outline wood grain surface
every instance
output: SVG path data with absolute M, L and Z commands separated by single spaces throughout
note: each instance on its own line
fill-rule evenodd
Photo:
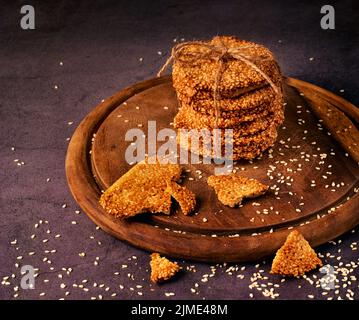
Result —
M 156 121 L 157 130 L 164 128 L 172 128 L 171 123 L 178 107 L 170 77 L 162 77 L 139 83 L 120 91 L 95 108 L 82 122 L 72 137 L 67 154 L 66 169 L 69 186 L 76 200 L 94 222 L 109 233 L 138 247 L 176 257 L 205 261 L 242 261 L 255 260 L 273 253 L 284 241 L 287 234 L 294 228 L 299 229 L 312 245 L 319 245 L 340 235 L 359 223 L 359 197 L 357 193 L 359 184 L 359 168 L 357 162 L 357 108 L 348 102 L 323 89 L 299 80 L 288 78 L 285 85 L 286 111 L 286 122 L 280 127 L 278 140 L 271 150 L 255 161 L 239 161 L 234 165 L 238 174 L 258 179 L 272 187 L 266 195 L 256 199 L 245 200 L 240 208 L 228 208 L 218 201 L 214 192 L 206 183 L 207 177 L 213 173 L 215 164 L 207 165 L 201 164 L 183 165 L 184 173 L 183 184 L 196 193 L 198 202 L 195 214 L 185 217 L 175 205 L 170 216 L 159 214 L 153 215 L 145 214 L 126 221 L 116 219 L 104 212 L 98 203 L 100 192 L 108 187 L 131 167 L 125 160 L 125 151 L 131 142 L 125 140 L 125 133 L 132 128 L 138 128 L 147 136 L 148 121 Z M 327 118 L 328 108 L 334 111 L 336 116 Z M 343 130 L 350 124 L 350 131 Z M 341 134 L 336 133 L 339 127 Z

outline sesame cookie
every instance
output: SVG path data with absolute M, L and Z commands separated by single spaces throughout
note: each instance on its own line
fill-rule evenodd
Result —
M 322 266 L 322 262 L 306 240 L 297 230 L 293 230 L 288 236 L 285 242 L 282 247 L 278 250 L 272 263 L 271 273 L 276 274 L 287 276 L 300 276 L 318 267 L 318 266 Z
M 186 58 L 190 59 L 195 55 L 208 53 L 208 48 L 204 47 L 199 47 L 193 44 L 188 46 L 182 50 L 181 54 L 183 62 L 180 60 L 175 60 L 172 73 L 174 89 L 184 92 L 189 96 L 194 96 L 197 91 L 207 90 L 213 92 L 219 67 L 217 59 L 199 59 L 197 63 L 186 63 Z M 234 90 L 241 88 L 248 88 L 262 85 L 267 83 L 266 79 L 252 67 L 246 63 L 242 61 L 229 56 L 224 62 L 225 67 L 218 86 L 218 91 L 222 96 L 230 94 Z M 234 37 L 218 36 L 207 42 L 211 45 L 232 48 L 241 48 L 241 54 L 255 61 L 256 66 L 269 77 L 272 81 L 279 77 L 280 71 L 272 53 L 266 47 L 248 41 L 240 40 Z
M 137 164 L 121 177 L 101 195 L 99 203 L 108 213 L 120 218 L 127 218 L 143 212 L 148 212 L 155 213 L 160 212 L 169 214 L 171 206 L 171 195 L 165 191 L 167 187 L 168 182 L 180 180 L 181 169 L 178 164 L 162 164 L 157 161 L 152 164 L 145 161 Z
M 164 257 L 161 257 L 159 253 L 152 253 L 151 256 L 150 266 L 151 268 L 151 275 L 150 277 L 151 281 L 155 283 L 164 281 L 169 279 L 175 275 L 180 269 L 179 265 L 175 262 L 171 262 L 171 261 Z
M 241 95 L 234 98 L 225 98 L 221 97 L 217 100 L 217 104 L 220 111 L 233 111 L 244 112 L 262 107 L 269 106 L 278 97 L 274 93 L 272 88 L 268 85 L 260 88 Z M 177 90 L 177 95 L 179 100 L 182 104 L 186 104 L 190 106 L 195 110 L 209 110 L 214 109 L 214 100 L 212 92 L 204 91 L 198 91 L 194 97 L 189 97 Z
M 217 195 L 219 201 L 225 205 L 232 207 L 241 204 L 243 198 L 250 198 L 257 197 L 263 194 L 268 190 L 268 186 L 265 185 L 254 179 L 251 179 L 244 177 L 239 176 L 235 174 L 230 174 L 228 175 L 221 175 L 215 176 L 213 175 L 208 178 L 207 182 L 209 186 L 213 187 Z
M 195 194 L 185 187 L 181 186 L 175 182 L 171 181 L 167 182 L 167 187 L 165 191 L 173 197 L 178 203 L 184 215 L 187 215 L 194 210 L 196 203 L 196 201 Z
M 250 160 L 260 155 L 274 144 L 277 137 L 277 133 L 276 129 L 272 127 L 271 129 L 264 131 L 259 134 L 246 137 L 246 136 L 239 139 L 234 139 L 233 146 L 233 152 L 230 158 L 235 161 L 242 159 Z M 177 141 L 181 148 L 188 150 L 193 153 L 203 156 L 214 158 L 230 157 L 230 155 L 225 153 L 226 145 L 226 141 L 222 138 L 220 141 L 220 150 L 215 150 L 212 146 L 214 138 L 212 136 L 203 138 L 199 137 L 199 139 L 195 138 L 190 134 L 181 131 L 177 136 Z
M 174 127 L 177 128 L 197 129 L 208 128 L 231 128 L 240 129 L 243 135 L 250 134 L 265 129 L 271 123 L 281 124 L 284 119 L 284 111 L 282 105 L 274 102 L 272 107 L 257 113 L 228 117 L 229 118 L 218 117 L 218 119 L 213 115 L 205 115 L 198 112 L 187 106 L 182 106 L 174 119 Z

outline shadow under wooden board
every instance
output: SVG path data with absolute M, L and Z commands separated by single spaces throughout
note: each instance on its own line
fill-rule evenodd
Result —
M 274 146 L 259 158 L 252 161 L 238 161 L 233 165 L 239 175 L 258 179 L 271 187 L 267 194 L 256 199 L 245 200 L 240 208 L 229 208 L 219 202 L 214 192 L 206 183 L 207 177 L 214 173 L 214 165 L 197 164 L 193 165 L 183 165 L 183 184 L 196 194 L 198 204 L 194 214 L 185 217 L 175 205 L 171 216 L 143 214 L 128 220 L 120 220 L 104 212 L 98 203 L 101 192 L 112 184 L 132 166 L 125 161 L 125 151 L 132 141 L 125 141 L 126 131 L 137 127 L 147 137 L 149 121 L 155 121 L 157 133 L 161 128 L 172 128 L 171 123 L 178 107 L 171 79 L 167 76 L 141 82 L 120 91 L 99 105 L 87 115 L 76 130 L 70 142 L 66 160 L 66 174 L 71 191 L 77 202 L 93 221 L 105 231 L 140 248 L 179 258 L 212 262 L 249 261 L 258 259 L 274 253 L 281 246 L 291 229 L 298 229 L 314 247 L 337 237 L 359 224 L 359 166 L 333 137 L 313 113 L 314 104 L 328 104 L 345 112 L 356 122 L 356 107 L 332 93 L 302 81 L 290 78 L 285 79 L 286 120 L 279 130 L 279 136 Z

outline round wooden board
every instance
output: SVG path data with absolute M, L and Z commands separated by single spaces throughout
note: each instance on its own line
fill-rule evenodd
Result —
M 69 146 L 66 161 L 66 172 L 69 185 L 75 199 L 92 220 L 107 232 L 138 247 L 180 258 L 214 262 L 245 261 L 255 260 L 274 253 L 283 243 L 291 229 L 297 228 L 314 247 L 337 237 L 359 223 L 359 168 L 356 162 L 347 156 L 339 144 L 331 137 L 312 113 L 310 105 L 321 99 L 344 111 L 353 112 L 353 105 L 323 89 L 299 80 L 288 78 L 284 87 L 286 102 L 286 120 L 279 130 L 279 137 L 271 150 L 255 161 L 239 161 L 233 165 L 240 175 L 256 178 L 272 187 L 266 195 L 259 198 L 244 201 L 240 208 L 229 208 L 219 202 L 214 192 L 206 183 L 207 177 L 214 173 L 214 165 L 197 164 L 193 165 L 183 165 L 184 171 L 183 183 L 196 194 L 198 203 L 195 214 L 185 217 L 175 205 L 170 216 L 159 214 L 155 215 L 145 214 L 126 220 L 119 220 L 104 212 L 98 203 L 99 195 L 131 167 L 125 160 L 125 151 L 132 141 L 124 141 L 127 130 L 134 128 L 142 130 L 147 139 L 148 121 L 155 121 L 157 131 L 163 128 L 172 128 L 171 123 L 177 111 L 177 101 L 170 77 L 161 77 L 139 83 L 120 91 L 96 107 L 81 123 L 74 133 Z M 300 95 L 300 91 L 305 88 L 305 96 Z

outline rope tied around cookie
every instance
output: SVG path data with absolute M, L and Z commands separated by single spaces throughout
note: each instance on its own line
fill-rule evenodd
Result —
M 257 61 L 262 61 L 268 58 L 254 57 L 246 53 L 246 49 L 258 47 L 262 47 L 260 45 L 256 44 L 245 45 L 237 47 L 227 47 L 221 39 L 221 45 L 215 45 L 202 41 L 191 41 L 180 43 L 172 48 L 170 56 L 157 74 L 159 78 L 170 64 L 173 61 L 181 63 L 188 66 L 194 66 L 206 60 L 213 60 L 218 62 L 218 67 L 214 81 L 213 98 L 215 113 L 215 119 L 216 127 L 218 127 L 219 109 L 218 101 L 219 99 L 219 85 L 225 70 L 225 62 L 230 59 L 240 60 L 258 72 L 269 84 L 277 95 L 282 91 L 273 82 L 268 75 L 261 70 L 256 64 Z M 198 52 L 182 52 L 189 47 L 198 48 Z

